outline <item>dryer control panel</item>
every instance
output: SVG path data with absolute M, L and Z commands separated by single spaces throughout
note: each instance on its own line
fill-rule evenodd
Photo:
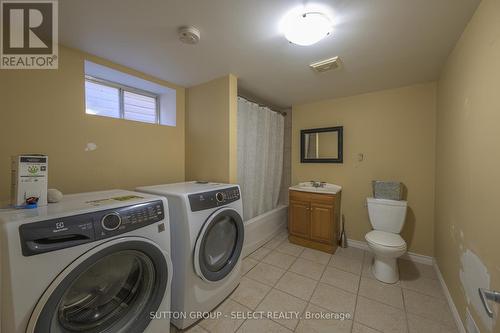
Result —
M 162 200 L 156 201 L 83 214 L 64 217 L 21 225 L 19 230 L 22 252 L 24 256 L 30 256 L 71 247 L 111 237 L 137 229 L 163 220 L 165 217 L 165 213 Z
M 238 186 L 223 189 L 188 195 L 191 209 L 192 212 L 215 208 L 221 206 L 223 206 L 240 199 L 240 192 Z

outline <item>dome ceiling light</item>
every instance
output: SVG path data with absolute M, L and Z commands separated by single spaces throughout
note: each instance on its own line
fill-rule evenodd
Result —
M 333 29 L 333 24 L 329 17 L 322 12 L 314 11 L 300 11 L 302 12 L 293 11 L 286 15 L 282 23 L 282 30 L 287 40 L 294 44 L 304 46 L 313 45 L 332 33 Z

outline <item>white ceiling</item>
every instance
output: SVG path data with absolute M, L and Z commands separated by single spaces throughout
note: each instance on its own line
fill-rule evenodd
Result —
M 80 49 L 180 85 L 189 87 L 232 72 L 237 75 L 242 89 L 272 104 L 284 106 L 321 99 L 352 95 L 365 92 L 429 81 L 437 79 L 442 66 L 480 1 L 476 0 L 335 0 L 314 2 L 331 8 L 335 23 L 334 33 L 314 46 L 305 47 L 288 43 L 279 31 L 279 22 L 285 13 L 304 2 L 293 0 L 87 0 L 83 1 L 59 0 L 60 43 Z M 344 63 L 344 69 L 319 74 L 309 70 L 308 63 L 338 55 Z M 201 30 L 201 42 L 196 45 L 184 45 L 177 38 L 177 28 L 182 25 L 194 25 Z

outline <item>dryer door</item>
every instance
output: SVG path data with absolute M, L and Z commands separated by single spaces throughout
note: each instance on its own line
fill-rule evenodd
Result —
M 213 282 L 221 280 L 233 271 L 240 257 L 244 238 L 244 227 L 242 218 L 236 210 L 229 208 L 223 208 L 214 212 L 205 222 L 196 242 L 194 258 L 194 264 L 196 273 L 204 280 L 209 282 Z
M 153 242 L 139 237 L 123 237 L 102 244 L 93 249 L 66 268 L 48 288 L 37 305 L 30 319 L 27 332 L 85 332 L 89 333 L 110 332 L 143 332 L 151 320 L 150 313 L 158 310 L 167 290 L 169 278 L 169 259 L 166 253 Z

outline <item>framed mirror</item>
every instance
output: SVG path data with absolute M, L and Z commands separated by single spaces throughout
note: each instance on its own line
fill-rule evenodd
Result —
M 301 152 L 301 163 L 343 163 L 343 126 L 337 126 L 339 127 L 334 127 L 310 129 L 301 130 L 301 138 L 300 142 Z

